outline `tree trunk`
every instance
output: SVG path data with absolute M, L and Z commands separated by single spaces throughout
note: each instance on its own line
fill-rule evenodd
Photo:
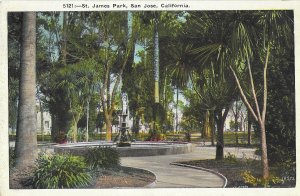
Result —
M 86 142 L 88 142 L 89 138 L 89 100 L 87 100 L 87 104 L 86 119 Z
M 269 177 L 269 168 L 267 154 L 267 150 L 266 135 L 265 124 L 264 122 L 260 122 L 261 134 L 261 142 L 262 154 L 261 154 L 263 170 L 263 178 L 266 179 Z
M 229 67 L 231 70 L 234 76 L 242 98 L 248 109 L 248 113 L 249 111 L 253 114 L 252 115 L 256 122 L 258 122 L 261 130 L 261 140 L 262 156 L 263 174 L 263 178 L 266 179 L 269 177 L 269 170 L 267 154 L 266 134 L 265 129 L 265 120 L 267 109 L 267 92 L 268 94 L 267 85 L 267 70 L 270 52 L 270 48 L 271 42 L 268 42 L 268 47 L 267 45 L 265 64 L 263 70 L 263 105 L 261 114 L 260 112 L 260 108 L 259 106 L 253 79 L 252 72 L 250 64 L 249 56 L 247 55 L 246 54 L 249 74 L 251 86 L 252 94 L 254 100 L 256 111 L 254 111 L 249 102 L 242 88 L 238 78 L 235 72 L 231 66 Z
M 211 145 L 214 146 L 216 145 L 214 143 L 215 129 L 214 114 L 213 110 L 211 113 L 210 111 L 210 118 L 209 116 L 210 119 L 209 120 L 211 132 Z
M 136 115 L 133 122 L 134 122 L 133 129 L 134 134 L 137 136 L 139 133 L 139 123 L 140 119 L 139 115 Z
M 251 143 L 251 129 L 252 123 L 250 118 L 251 118 L 249 111 L 248 113 L 248 128 L 247 126 L 248 132 L 248 144 L 250 147 Z
M 235 117 L 235 128 L 236 140 L 236 144 L 237 146 L 239 142 L 238 141 L 238 124 L 237 126 L 238 122 L 237 117 Z
M 224 112 L 223 114 L 222 109 L 215 111 L 215 118 L 217 125 L 217 132 L 218 130 L 217 137 L 216 155 L 216 160 L 222 160 L 224 157 L 224 139 L 223 135 L 224 127 L 225 120 L 227 116 L 229 111 L 229 107 L 227 107 Z
M 106 128 L 106 141 L 111 141 L 112 139 L 112 129 L 111 131 L 112 123 L 112 116 L 109 114 L 107 114 L 105 118 Z
M 67 58 L 67 12 L 63 12 L 63 16 L 62 14 L 63 19 L 62 36 L 62 44 L 61 48 L 62 58 L 62 62 L 63 66 L 66 66 L 67 64 L 67 60 L 66 62 Z
M 78 123 L 74 122 L 73 129 L 72 138 L 73 136 L 73 142 L 76 143 L 77 141 L 77 135 L 78 131 L 77 124 Z
M 40 99 L 39 102 L 39 103 L 41 115 L 41 131 L 42 141 L 44 141 L 44 114 L 43 107 Z
M 211 128 L 210 127 L 210 114 L 208 110 L 205 112 L 205 114 L 203 127 L 202 134 L 202 138 L 206 138 L 210 137 Z
M 23 15 L 22 32 L 21 55 L 21 61 L 20 63 L 21 67 L 20 90 L 17 127 L 16 146 L 16 168 L 21 169 L 25 168 L 34 164 L 37 157 L 37 130 L 36 107 L 36 41 L 36 14 L 33 12 L 24 12 Z
M 178 133 L 178 104 L 179 94 L 179 90 L 177 86 L 177 88 L 176 91 L 177 89 L 176 94 L 176 114 L 175 118 L 176 122 L 175 132 Z
M 154 51 L 153 61 L 154 67 L 154 82 L 155 80 L 154 89 L 154 100 L 155 102 L 153 108 L 153 129 L 156 130 L 157 128 L 157 122 L 159 98 L 159 42 L 158 25 L 158 21 L 157 17 L 155 17 L 154 28 L 154 37 L 153 41 Z
M 155 84 L 154 93 L 155 103 L 159 103 L 159 42 L 158 25 L 158 21 L 157 17 L 155 17 L 154 30 L 154 40 L 153 38 L 154 44 L 154 55 L 153 59 L 154 69 L 154 74 Z
M 163 92 L 163 106 L 166 111 L 167 111 L 167 98 L 166 94 L 167 90 L 166 91 L 167 85 L 167 66 L 165 69 L 164 79 Z
M 220 119 L 221 120 L 216 120 L 217 126 L 217 136 L 216 153 L 216 160 L 222 160 L 224 157 L 224 142 L 223 131 L 222 120 Z

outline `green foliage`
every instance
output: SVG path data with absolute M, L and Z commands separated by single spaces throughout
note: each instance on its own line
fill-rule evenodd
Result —
M 86 163 L 93 169 L 116 167 L 120 166 L 120 158 L 119 154 L 116 149 L 109 147 L 102 147 L 101 146 L 94 148 L 90 148 L 85 156 Z
M 56 142 L 62 144 L 62 143 L 66 143 L 67 142 L 67 138 L 66 134 L 62 131 L 58 132 L 57 131 L 54 135 L 55 139 Z
M 236 163 L 237 161 L 237 159 L 235 155 L 230 153 L 229 151 L 226 156 L 225 154 L 224 161 L 231 163 Z
M 280 184 L 282 184 L 284 182 L 281 178 L 271 175 L 266 179 L 264 179 L 260 177 L 254 177 L 251 173 L 251 172 L 246 170 L 241 173 L 241 175 L 243 178 L 245 183 L 252 185 L 250 186 L 259 187 L 269 187 L 273 185 Z
M 284 184 L 288 186 L 289 187 L 295 187 L 296 183 L 296 162 L 295 162 L 291 160 L 287 160 L 283 162 L 277 162 L 272 168 L 276 173 L 279 176 L 284 180 Z
M 234 122 L 236 121 L 232 120 L 228 123 L 230 124 L 230 129 L 234 129 L 239 126 L 239 122 Z
M 52 142 L 52 140 L 51 135 L 44 135 L 44 136 L 43 140 L 44 138 L 44 142 Z M 42 135 L 38 134 L 40 135 L 37 135 L 37 141 L 42 141 Z
M 18 105 L 19 89 L 20 64 L 20 44 L 19 40 L 21 40 L 21 35 L 22 13 L 8 13 L 8 69 L 8 89 L 9 123 L 9 127 L 12 128 L 16 128 L 17 120 Z
M 166 135 L 161 133 L 160 131 L 154 130 L 150 130 L 148 135 L 148 139 L 147 137 L 146 141 L 162 141 L 166 140 Z
M 37 167 L 34 172 L 33 178 L 32 178 L 31 182 L 34 188 L 48 189 L 61 188 L 74 188 L 85 187 L 91 182 L 91 177 L 87 169 L 86 163 L 84 162 L 84 158 L 65 154 L 62 155 L 58 154 L 49 154 L 43 153 L 38 156 L 37 162 Z
M 185 139 L 184 137 L 185 141 L 190 142 L 191 140 L 191 133 L 189 132 L 185 132 Z
M 296 133 L 295 120 L 295 87 L 294 54 L 293 48 L 287 50 L 280 50 L 276 56 L 280 58 L 274 59 L 270 65 L 269 73 L 268 90 L 269 90 L 268 97 L 267 113 L 266 126 L 267 133 L 266 133 L 268 144 L 268 156 L 270 160 L 270 163 L 286 162 L 286 160 L 291 160 L 292 162 L 296 160 L 296 144 L 295 137 Z M 293 45 L 291 42 L 291 48 Z
M 144 132 L 139 132 L 139 133 L 135 135 L 135 139 L 140 141 L 144 141 L 147 140 L 148 136 L 149 138 L 149 134 Z

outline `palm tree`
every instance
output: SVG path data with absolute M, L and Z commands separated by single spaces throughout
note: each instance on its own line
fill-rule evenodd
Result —
M 21 66 L 20 91 L 17 126 L 16 145 L 16 168 L 21 169 L 33 165 L 37 157 L 37 138 L 36 105 L 36 91 L 35 93 L 36 85 L 36 14 L 33 12 L 23 12 L 22 31 L 21 54 Z
M 235 24 L 236 28 L 236 32 L 233 33 L 232 38 L 233 42 L 232 49 L 233 53 L 240 55 L 236 58 L 239 60 L 242 59 L 246 65 L 249 74 L 250 86 L 252 93 L 252 97 L 254 101 L 254 107 L 252 107 L 241 85 L 238 75 L 238 70 L 232 65 L 229 66 L 234 76 L 242 98 L 248 109 L 251 113 L 254 119 L 259 125 L 261 133 L 261 144 L 262 156 L 263 174 L 263 178 L 266 179 L 269 177 L 269 166 L 267 152 L 266 130 L 265 126 L 266 122 L 267 104 L 268 91 L 267 84 L 267 75 L 268 65 L 270 60 L 272 49 L 277 49 L 283 42 L 288 40 L 292 32 L 289 24 L 292 20 L 290 19 L 285 11 L 268 11 L 264 12 L 263 11 L 256 13 L 257 17 L 255 23 L 260 30 L 263 30 L 257 32 L 260 43 L 256 43 L 251 38 L 250 28 L 240 21 Z M 258 58 L 260 58 L 259 64 L 262 64 L 263 82 L 262 86 L 263 86 L 262 100 L 259 104 L 258 92 L 255 87 L 253 74 L 252 72 L 253 68 L 252 67 L 255 61 L 255 54 L 251 51 L 254 46 L 258 51 Z M 254 43 L 253 47 L 251 43 Z
M 192 45 L 186 42 L 180 42 L 172 40 L 171 43 L 168 47 L 164 48 L 164 62 L 163 62 L 168 70 L 169 70 L 171 78 L 171 83 L 173 87 L 176 87 L 176 111 L 175 118 L 176 122 L 175 131 L 176 133 L 178 130 L 178 107 L 179 93 L 179 89 L 182 89 L 186 87 L 189 81 L 190 77 L 190 72 L 191 72 L 193 68 L 192 57 L 190 53 L 191 53 Z M 169 43 L 168 42 L 170 43 L 170 40 L 169 40 L 165 42 Z
M 199 25 L 204 20 L 206 25 L 204 29 L 213 29 L 213 31 L 206 31 L 218 36 L 211 36 L 204 46 L 200 47 L 197 51 L 199 54 L 199 59 L 204 63 L 213 58 L 217 58 L 223 66 L 219 68 L 229 68 L 231 71 L 243 101 L 252 115 L 254 119 L 259 125 L 261 132 L 261 140 L 263 175 L 264 180 L 269 177 L 269 170 L 267 154 L 267 149 L 265 123 L 267 103 L 267 69 L 272 49 L 277 48 L 280 42 L 287 41 L 288 36 L 291 32 L 288 24 L 291 20 L 284 11 L 232 11 L 230 12 L 212 12 L 201 17 L 197 20 Z M 258 92 L 254 84 L 253 65 L 257 66 L 262 64 L 263 93 L 261 103 L 259 103 Z M 251 91 L 251 99 L 245 94 L 245 87 L 241 83 L 240 77 L 247 72 Z
M 210 114 L 214 116 L 214 120 L 217 126 L 218 133 L 217 138 L 216 159 L 223 159 L 224 155 L 223 151 L 224 145 L 223 135 L 225 119 L 226 119 L 233 96 L 235 93 L 235 85 L 231 82 L 232 78 L 230 77 L 229 70 L 226 65 L 229 61 L 228 38 L 226 31 L 226 23 L 230 17 L 227 17 L 226 13 L 223 13 L 211 11 L 212 12 L 191 12 L 189 18 L 188 23 L 190 27 L 188 34 L 190 39 L 194 46 L 192 52 L 197 63 L 196 69 L 192 75 L 192 82 L 194 90 L 200 101 L 202 106 L 206 113 L 205 123 L 204 124 L 206 130 L 209 125 L 212 129 L 214 121 L 210 118 L 211 123 L 207 122 Z

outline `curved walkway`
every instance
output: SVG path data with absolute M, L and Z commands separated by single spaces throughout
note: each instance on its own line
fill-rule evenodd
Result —
M 169 163 L 180 161 L 184 161 L 202 159 L 213 159 L 215 155 L 215 147 L 196 147 L 192 153 L 172 155 L 153 156 L 141 157 L 121 157 L 121 164 L 124 166 L 139 168 L 148 170 L 152 172 L 156 175 L 157 182 L 148 187 L 159 188 L 210 188 L 218 188 L 223 187 L 224 181 L 221 177 L 213 173 L 206 171 L 172 165 Z M 252 157 L 254 153 L 255 149 L 237 148 L 226 148 L 224 153 L 225 155 L 229 152 L 239 157 L 245 156 Z

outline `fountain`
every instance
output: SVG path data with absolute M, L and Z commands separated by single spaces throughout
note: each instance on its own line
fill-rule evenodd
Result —
M 122 95 L 122 111 L 120 115 L 119 113 L 119 132 L 115 139 L 114 138 L 114 142 L 116 142 L 117 147 L 127 147 L 131 146 L 131 136 L 129 132 L 129 127 L 127 127 L 128 108 L 128 99 L 126 94 L 124 92 Z
M 119 153 L 121 157 L 153 156 L 162 155 L 179 154 L 188 153 L 193 151 L 193 144 L 185 142 L 161 141 L 157 142 L 139 141 L 131 141 L 131 136 L 129 132 L 128 121 L 128 114 L 129 116 L 128 107 L 128 100 L 127 95 L 123 93 L 122 96 L 122 111 L 119 115 L 119 131 L 113 142 L 102 141 L 86 142 L 73 143 L 61 144 L 51 146 L 56 153 L 69 153 L 75 155 L 82 155 L 86 154 L 88 149 L 91 148 L 100 146 L 103 147 L 110 147 L 115 148 Z

